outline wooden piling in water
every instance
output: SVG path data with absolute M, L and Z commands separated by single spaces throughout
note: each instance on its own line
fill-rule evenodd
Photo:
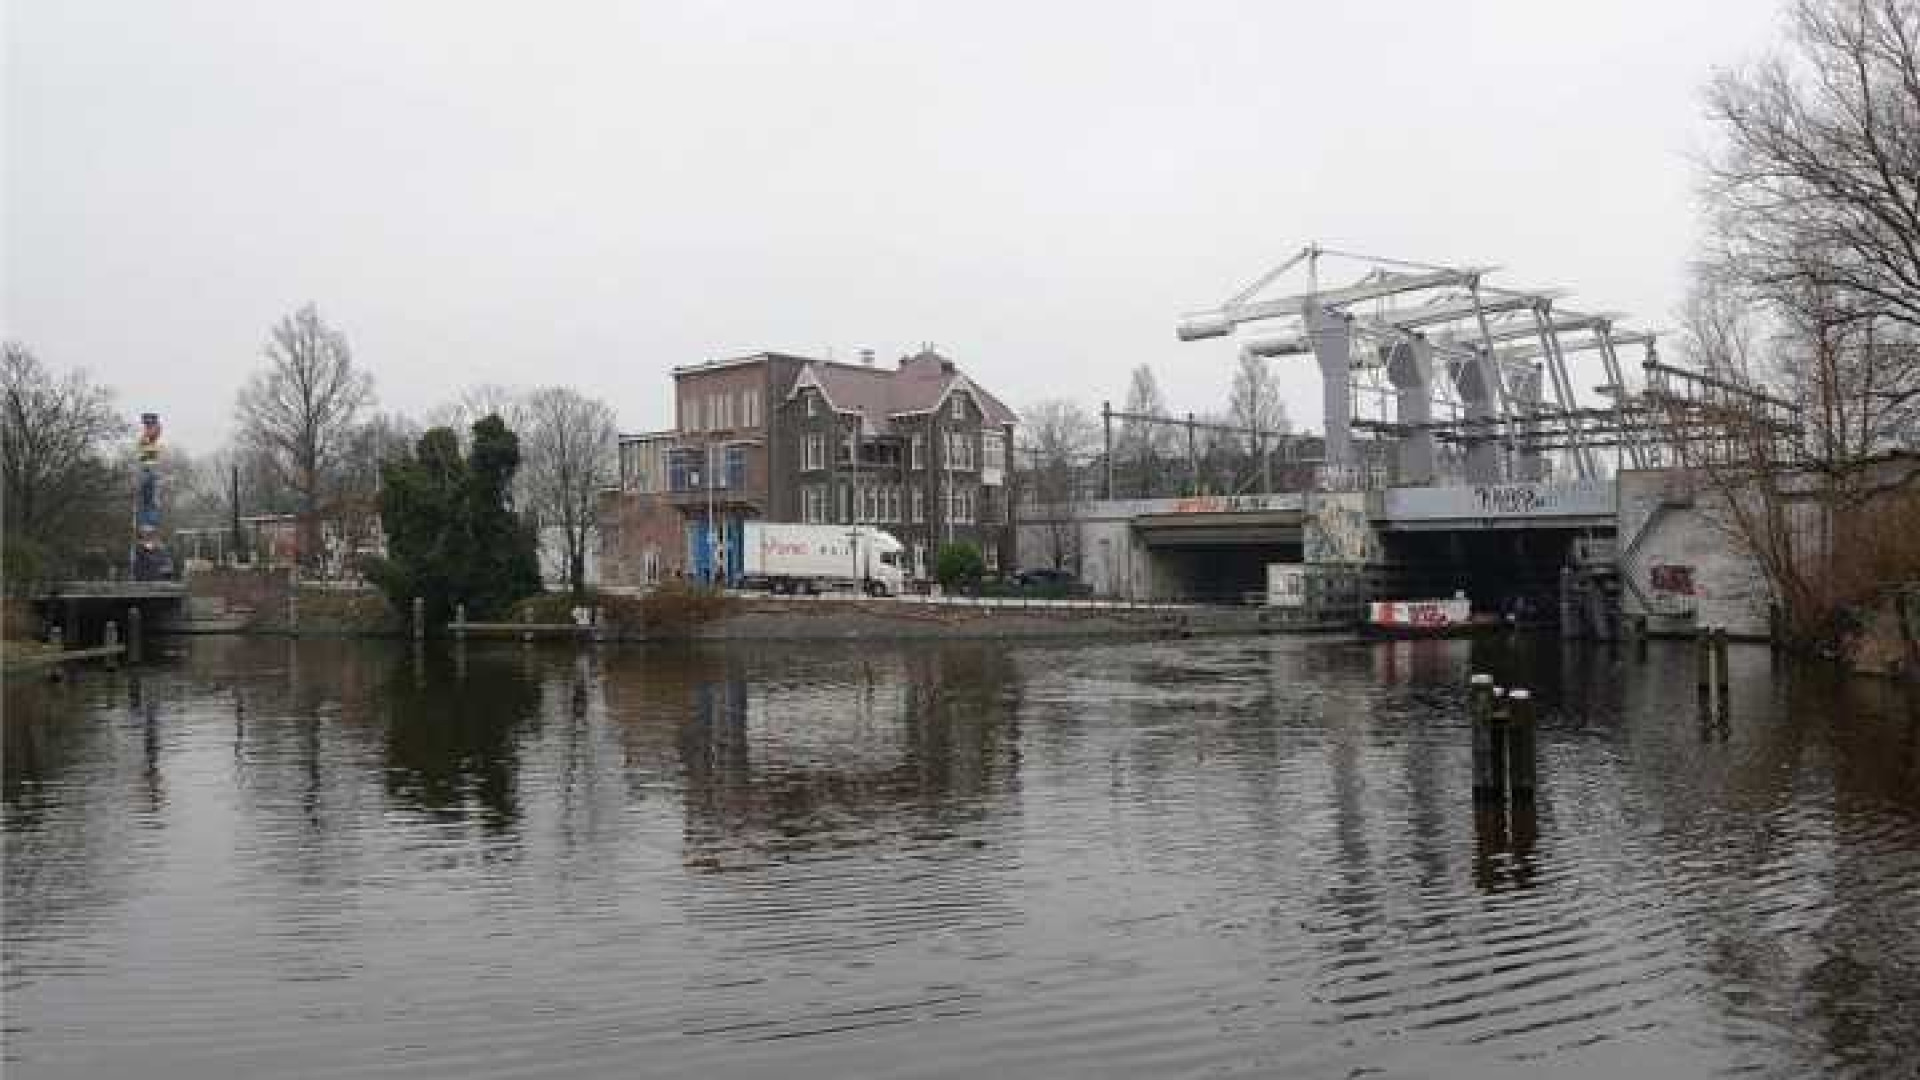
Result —
M 1536 705 L 1529 690 L 1517 687 L 1509 693 L 1508 730 L 1509 779 L 1513 799 L 1516 804 L 1533 801 L 1537 778 L 1536 745 Z
M 106 648 L 111 649 L 118 647 L 120 643 L 119 628 L 117 622 L 110 620 L 105 625 L 103 635 L 103 643 Z M 106 668 L 112 670 L 118 667 L 118 655 L 110 652 L 104 659 Z
M 1711 715 L 1712 699 L 1712 656 L 1711 631 L 1708 627 L 1698 627 L 1694 636 L 1698 709 L 1703 717 Z
M 1508 776 L 1509 706 L 1507 689 L 1495 686 L 1492 693 L 1493 705 L 1490 713 L 1489 734 L 1489 763 L 1492 785 L 1492 798 L 1497 801 L 1504 801 L 1508 790 Z
M 523 608 L 521 622 L 526 626 L 530 627 L 533 621 L 533 613 L 531 607 Z M 534 637 L 533 633 L 531 629 L 527 629 L 523 631 L 522 638 L 524 644 L 531 644 Z
M 463 601 L 455 605 L 454 633 L 457 641 L 465 641 L 467 634 L 466 628 L 467 618 L 467 610 Z
M 127 610 L 127 622 L 126 657 L 129 663 L 141 663 L 143 659 L 144 644 L 143 617 L 141 610 L 137 605 L 130 605 Z
M 1486 674 L 1473 674 L 1470 679 L 1468 699 L 1472 746 L 1473 792 L 1476 802 L 1499 802 L 1500 789 L 1493 770 L 1492 727 L 1493 697 L 1493 676 Z
M 1730 718 L 1730 668 L 1728 658 L 1728 632 L 1724 626 L 1713 630 L 1713 645 L 1716 692 L 1719 716 L 1724 720 Z
M 415 641 L 423 641 L 426 635 L 426 624 L 424 599 L 416 595 L 412 600 L 411 608 L 412 620 L 412 635 Z

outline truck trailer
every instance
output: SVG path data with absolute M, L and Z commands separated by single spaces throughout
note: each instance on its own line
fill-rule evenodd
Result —
M 902 593 L 905 583 L 903 545 L 887 532 L 870 526 L 821 525 L 748 521 L 744 526 L 742 587 L 762 588 L 775 593 L 817 593 L 824 590 L 855 588 L 875 597 Z

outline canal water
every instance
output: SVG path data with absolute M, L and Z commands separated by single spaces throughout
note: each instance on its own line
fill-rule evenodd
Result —
M 1725 731 L 1696 722 L 1690 655 L 1656 644 L 1646 659 L 1549 641 L 1380 643 L 1259 638 L 1100 644 L 561 649 L 212 639 L 183 643 L 143 670 L 8 687 L 4 731 L 4 1067 L 13 1078 L 756 1076 L 1911 1077 L 1920 1059 L 1920 729 L 1889 689 L 1772 669 L 1764 651 L 1734 647 L 1734 715 Z M 1463 684 L 1479 668 L 1541 696 L 1540 795 L 1533 813 L 1474 812 Z

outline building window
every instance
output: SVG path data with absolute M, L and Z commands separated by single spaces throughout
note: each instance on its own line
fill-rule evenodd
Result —
M 704 450 L 699 447 L 683 447 L 670 450 L 668 457 L 669 489 L 674 492 L 691 492 L 704 490 Z
M 970 432 L 946 432 L 947 460 L 949 467 L 962 470 L 970 470 L 975 467 L 974 446 Z
M 654 544 L 649 544 L 643 552 L 642 563 L 642 579 L 644 583 L 654 584 L 659 582 L 661 573 L 659 547 Z
M 989 469 L 997 469 L 1006 467 L 1004 434 L 996 431 L 983 431 L 982 436 L 982 459 L 983 467 Z
M 697 398 L 687 396 L 682 398 L 680 412 L 682 429 L 689 431 L 700 431 L 699 402 Z
M 807 390 L 804 394 L 806 415 L 810 418 L 818 415 L 818 396 L 816 392 Z
M 850 431 L 841 438 L 839 446 L 839 460 L 843 463 L 856 463 L 855 457 L 856 445 L 856 434 Z
M 915 542 L 910 545 L 912 576 L 916 578 L 922 578 L 926 577 L 925 566 L 925 545 L 920 542 Z
M 925 494 L 923 489 L 917 486 L 912 489 L 911 496 L 911 513 L 912 521 L 916 523 L 925 522 Z
M 810 433 L 806 436 L 804 444 L 803 469 L 808 470 L 817 470 L 824 467 L 824 437 L 819 433 Z
M 985 567 L 988 571 L 997 573 L 1000 567 L 998 545 L 993 543 L 984 546 L 983 552 Z
M 759 408 L 760 400 L 756 391 L 745 391 L 740 394 L 741 418 L 741 426 L 748 428 L 755 428 L 759 426 Z
M 971 524 L 974 520 L 974 496 L 972 491 L 962 489 L 950 492 L 947 502 L 948 515 L 951 522 L 957 524 Z
M 724 471 L 718 479 L 721 486 L 733 489 L 740 489 L 746 487 L 746 447 L 732 446 L 724 449 Z
M 850 524 L 853 519 L 852 515 L 853 511 L 852 489 L 850 484 L 844 483 L 837 485 L 839 519 Z
M 956 393 L 951 396 L 950 403 L 950 417 L 955 420 L 964 420 L 966 415 L 964 399 L 961 394 Z
M 824 489 L 816 485 L 809 485 L 802 488 L 803 518 L 807 523 L 822 523 L 824 519 Z
M 926 439 L 924 433 L 916 433 L 911 437 L 910 448 L 910 468 L 916 470 L 923 469 L 926 444 Z

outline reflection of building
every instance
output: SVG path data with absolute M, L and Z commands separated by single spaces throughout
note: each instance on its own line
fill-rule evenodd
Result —
M 889 368 L 767 353 L 677 369 L 674 373 L 678 426 L 670 431 L 622 437 L 620 452 L 621 489 L 604 495 L 601 552 L 607 582 L 645 585 L 676 576 L 737 575 L 741 563 L 742 525 L 748 520 L 879 525 L 906 544 L 916 576 L 926 576 L 940 544 L 968 541 L 980 547 L 990 566 L 1012 565 L 1014 540 L 1007 492 L 1015 415 L 940 354 L 925 349 Z
M 812 649 L 785 656 L 774 646 L 747 658 L 715 652 L 677 655 L 641 665 L 608 665 L 604 674 L 608 710 L 618 719 L 630 766 L 680 777 L 689 858 L 697 861 L 807 845 L 816 832 L 838 844 L 868 832 L 874 844 L 890 843 L 914 820 L 952 821 L 956 807 L 990 816 L 1019 807 L 1006 793 L 1018 782 L 1017 710 L 1005 696 L 1018 681 L 1005 654 L 983 647 L 953 646 L 936 651 L 827 654 Z M 789 664 L 803 655 L 809 677 L 795 682 Z

